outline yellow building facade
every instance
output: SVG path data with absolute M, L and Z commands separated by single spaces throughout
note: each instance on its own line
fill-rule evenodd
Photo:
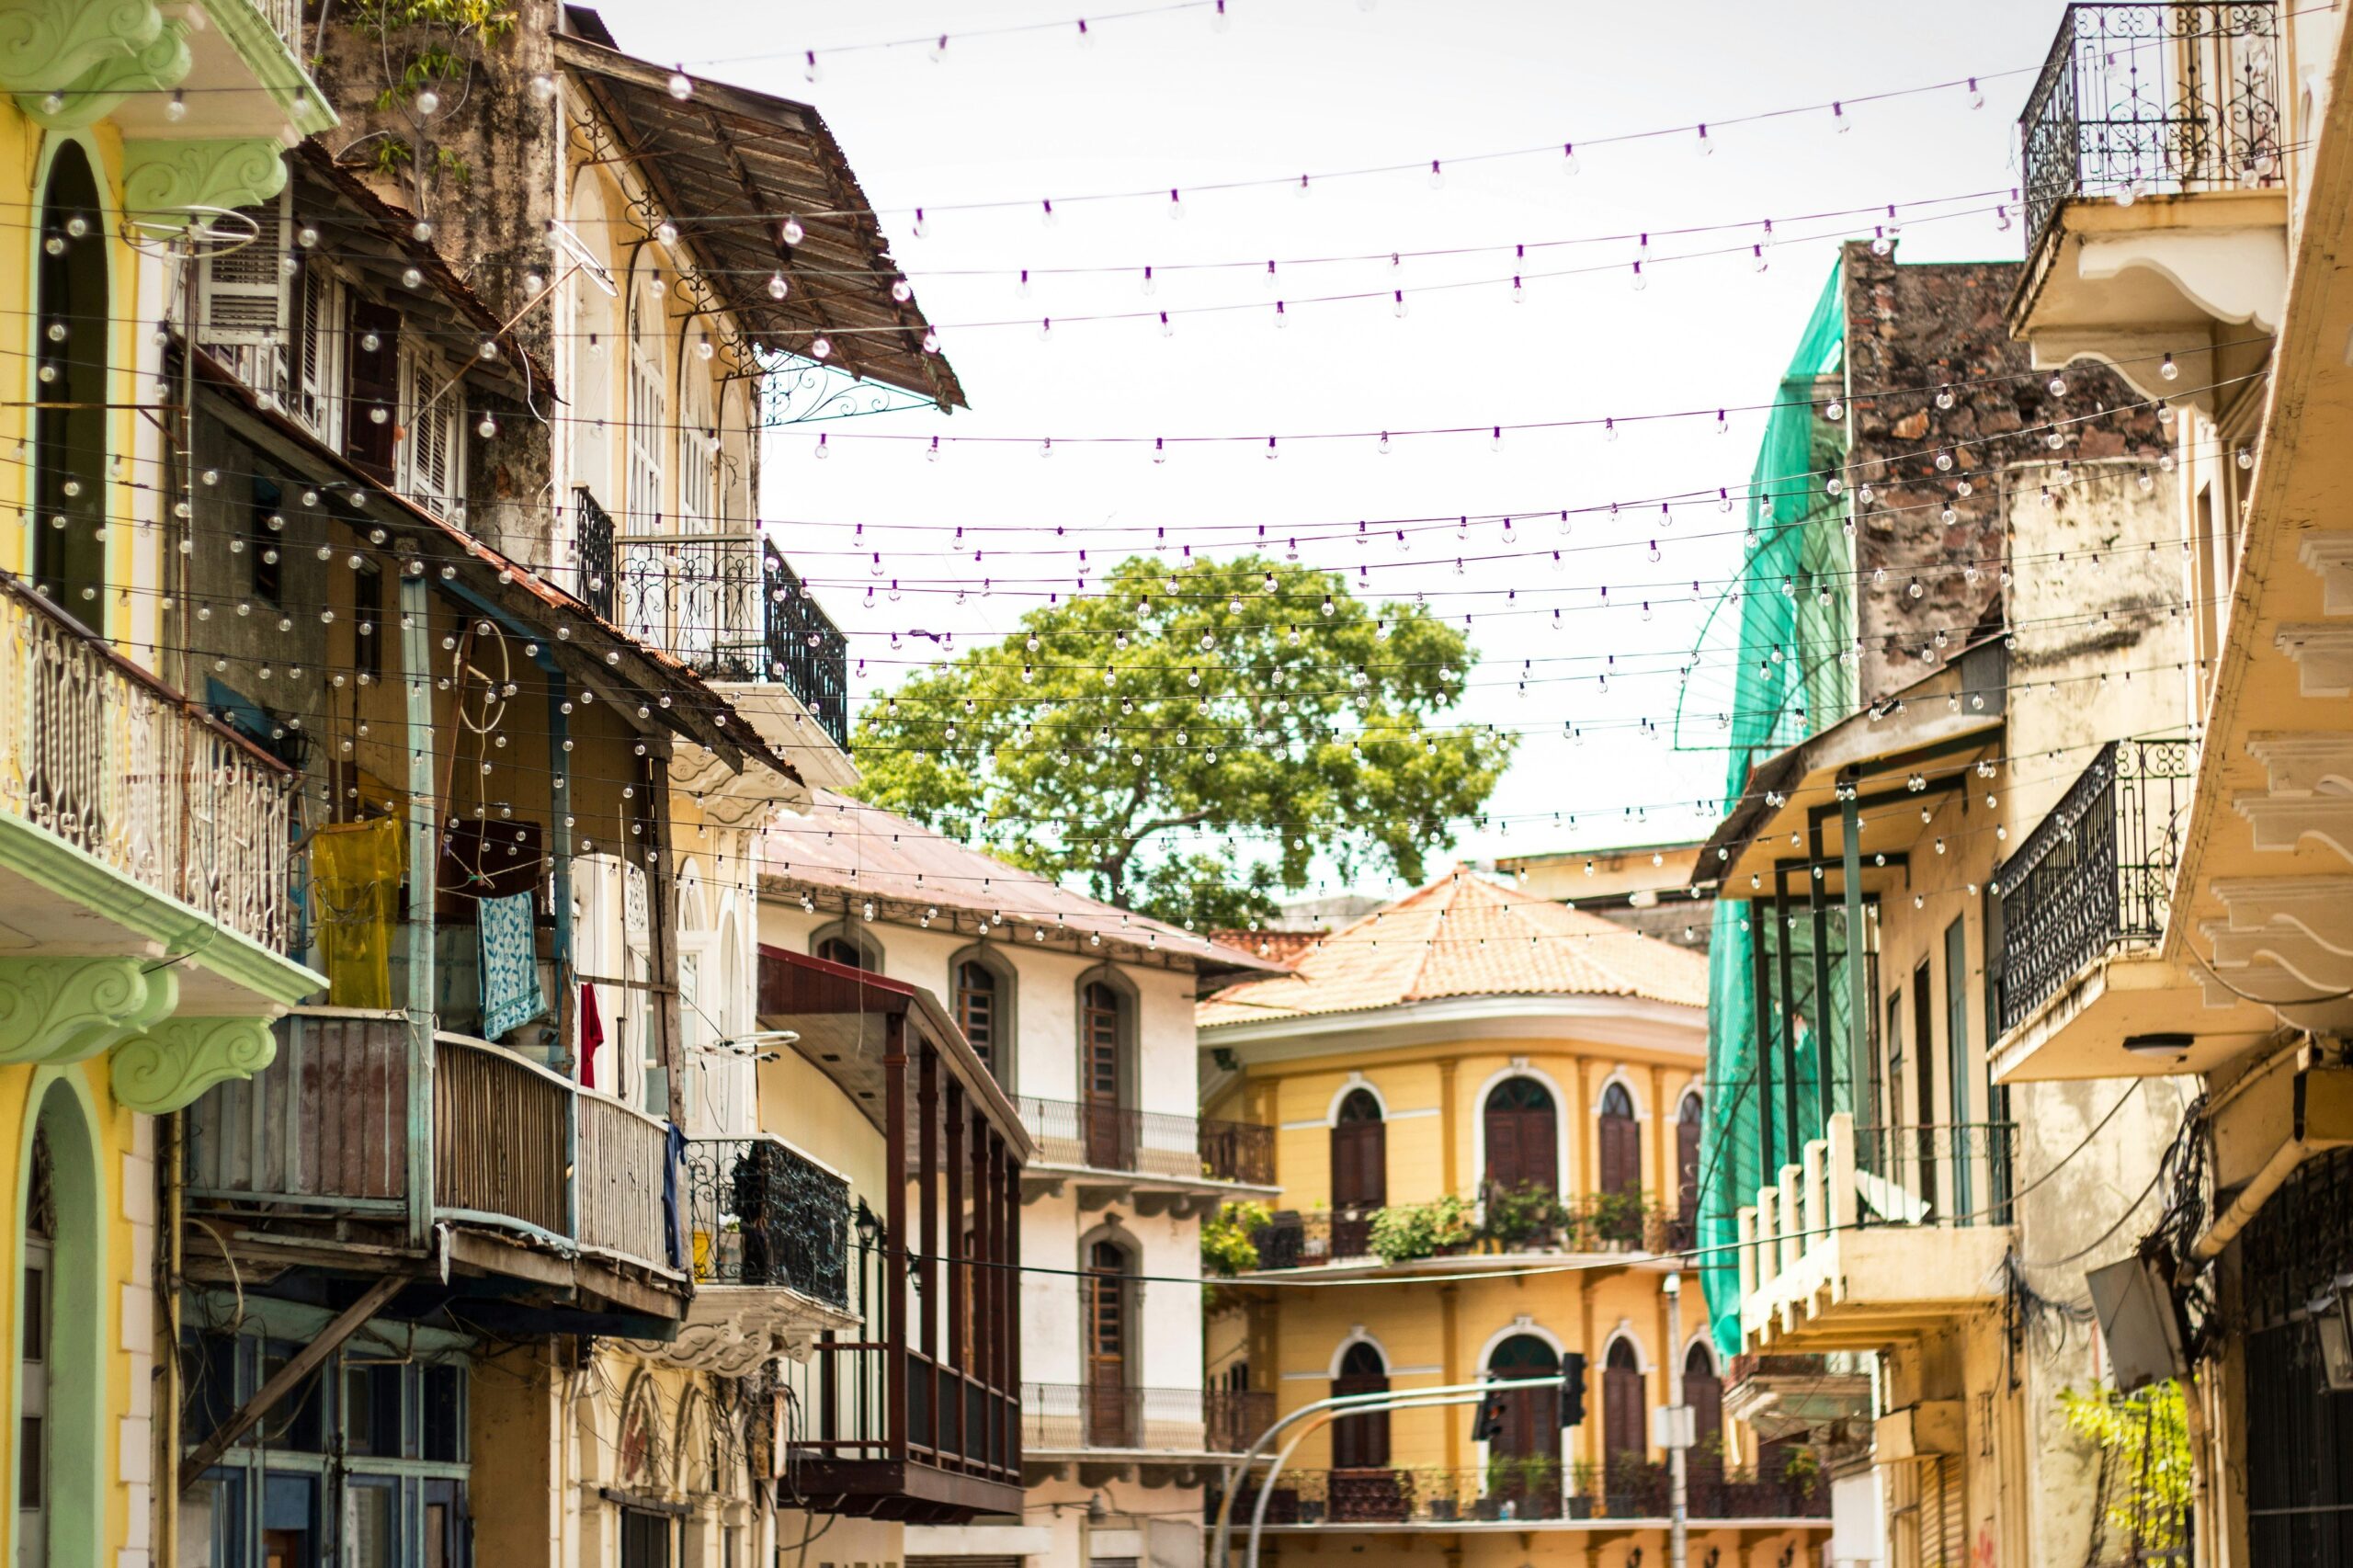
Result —
M 1814 1457 L 1790 1449 L 1765 1455 L 1721 1414 L 1722 1375 L 1694 1280 L 1678 1311 L 1670 1299 L 1705 1093 L 1705 963 L 1695 955 L 1459 869 L 1324 940 L 1287 974 L 1230 987 L 1201 1005 L 1205 1114 L 1274 1127 L 1279 1208 L 1245 1216 L 1257 1262 L 1219 1286 L 1210 1326 L 1210 1381 L 1272 1391 L 1279 1419 L 1336 1394 L 1439 1389 L 1487 1379 L 1568 1378 L 1568 1385 L 1290 1428 L 1303 1437 L 1278 1476 L 1259 1471 L 1235 1491 L 1236 1550 L 1262 1493 L 1266 1550 L 1287 1557 L 1359 1550 L 1452 1563 L 1560 1562 L 1607 1568 L 1665 1558 L 1671 1474 L 1654 1417 L 1679 1388 L 1695 1415 L 1687 1486 L 1694 1561 L 1771 1564 L 1827 1535 L 1828 1487 Z M 1582 1422 L 1564 1427 L 1562 1403 L 1582 1386 Z

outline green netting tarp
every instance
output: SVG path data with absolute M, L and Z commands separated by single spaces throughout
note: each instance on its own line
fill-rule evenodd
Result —
M 1772 1116 L 1772 1164 L 1790 1161 L 1792 1112 L 1798 1142 L 1820 1135 L 1824 1100 L 1818 1042 L 1828 1038 L 1833 1109 L 1851 1107 L 1847 914 L 1836 905 L 1822 912 L 1820 965 L 1806 872 L 1791 879 L 1787 926 L 1775 925 L 1770 901 L 1718 899 L 1711 941 L 1709 1110 L 1702 1148 L 1699 1232 L 1699 1267 L 1718 1346 L 1728 1355 L 1740 1349 L 1737 1221 L 1767 1171 L 1764 1114 Z M 1739 628 L 1725 791 L 1727 809 L 1741 794 L 1751 767 L 1845 716 L 1850 705 L 1851 549 L 1844 528 L 1847 506 L 1826 491 L 1823 475 L 1844 462 L 1843 426 L 1815 417 L 1815 401 L 1843 389 L 1844 313 L 1840 274 L 1834 267 L 1781 381 L 1751 479 L 1750 529 L 1756 540 L 1735 591 Z M 1759 937 L 1767 939 L 1763 985 L 1770 1061 L 1759 1060 Z

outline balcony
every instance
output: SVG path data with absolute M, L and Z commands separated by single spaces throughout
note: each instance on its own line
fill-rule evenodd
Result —
M 2029 263 L 2009 309 L 2012 334 L 2030 343 L 2038 367 L 2056 368 L 2084 354 L 2109 360 L 2147 395 L 2208 404 L 2205 388 L 2239 370 L 2239 357 L 2204 347 L 2218 325 L 2275 331 L 2286 284 L 2286 123 L 2282 112 L 2280 13 L 2276 4 L 2152 3 L 2070 5 L 2020 120 Z M 2177 386 L 2157 377 L 2158 355 L 2170 352 L 2180 373 Z
M 928 990 L 765 944 L 760 949 L 757 1013 L 761 1028 L 793 1031 L 790 1049 L 835 1085 L 872 1129 L 882 1212 L 855 1203 L 841 1306 L 852 1325 L 819 1334 L 806 1361 L 783 1363 L 784 1384 L 800 1415 L 779 1472 L 810 1510 L 941 1524 L 965 1524 L 978 1515 L 1018 1513 L 1023 1506 L 1019 1310 L 1014 1264 L 1019 1256 L 1021 1173 L 1032 1145 L 1012 1104 Z M 759 1172 L 760 1193 L 729 1194 L 733 1202 L 767 1195 L 770 1173 Z M 802 1174 L 803 1201 L 815 1203 L 816 1176 Z M 829 1289 L 828 1264 L 809 1275 Z
M 2016 1137 L 2014 1123 L 1986 1123 L 1857 1130 L 1844 1112 L 1830 1117 L 1826 1138 L 1807 1142 L 1802 1165 L 1783 1165 L 1777 1187 L 1758 1189 L 1756 1207 L 1740 1210 L 1738 1244 L 1744 1351 L 1751 1355 L 1881 1349 L 1936 1330 L 1998 1298 L 2004 1286 L 2003 1263 L 2009 1249 L 2008 1204 Z
M 1132 1199 L 1143 1213 L 1198 1214 L 1236 1197 L 1274 1195 L 1272 1128 L 1125 1108 L 1023 1096 L 1016 1102 L 1038 1148 L 1037 1161 L 1024 1170 L 1025 1190 L 1031 1195 L 1076 1187 L 1082 1208 L 1097 1209 L 1115 1199 Z
M 711 533 L 624 535 L 617 540 L 620 624 L 632 635 L 664 649 L 716 684 L 721 682 L 770 740 L 807 747 L 813 739 L 801 727 L 811 726 L 835 748 L 846 744 L 848 733 L 847 641 L 766 535 Z M 583 570 L 593 562 L 591 501 L 585 491 L 574 492 L 582 500 Z M 746 698 L 778 687 L 792 703 L 781 710 L 747 704 Z
M 267 1059 L 268 1021 L 324 981 L 288 957 L 293 799 L 298 781 L 290 768 L 121 655 L 19 579 L 0 573 L 0 935 L 7 950 L 0 968 L 29 994 L 85 996 L 74 1008 L 31 1009 L 0 1024 L 0 1051 L 11 1061 L 81 1062 L 112 1051 L 116 1095 L 127 1104 L 154 1114 L 178 1108 L 222 1077 L 241 1076 Z
M 1483 1525 L 1515 1530 L 1535 1526 L 1571 1528 L 1635 1520 L 1660 1524 L 1668 1518 L 1672 1484 L 1665 1464 L 1621 1460 L 1605 1472 L 1588 1462 L 1563 1466 L 1557 1459 L 1495 1459 L 1484 1470 L 1430 1467 L 1286 1471 L 1267 1499 L 1267 1525 L 1270 1530 L 1392 1529 L 1404 1527 L 1435 1527 L 1451 1531 Z M 1693 1462 L 1687 1479 L 1687 1514 L 1694 1528 L 1822 1520 L 1830 1515 L 1830 1486 L 1825 1479 L 1807 1484 Z M 1233 1532 L 1237 1542 L 1247 1528 L 1256 1493 L 1245 1489 L 1235 1498 Z M 1206 1501 L 1207 1517 L 1215 1519 L 1222 1493 L 1213 1485 Z
M 849 1311 L 848 1242 L 852 1209 L 848 1181 L 779 1139 L 766 1135 L 738 1140 L 698 1140 L 688 1142 L 680 1177 L 696 1293 L 677 1338 L 657 1353 L 673 1363 L 731 1376 L 753 1376 L 780 1353 L 805 1358 L 819 1333 L 856 1328 L 858 1319 Z
M 1148 1388 L 1031 1382 L 1022 1385 L 1024 1460 L 1032 1464 L 1060 1459 L 1087 1459 L 1113 1453 L 1131 1462 L 1192 1465 L 1242 1453 L 1277 1417 L 1273 1393 L 1263 1392 Z
M 1430 1204 L 1278 1211 L 1252 1233 L 1261 1273 L 1304 1269 L 1339 1269 L 1375 1274 L 1392 1267 L 1429 1272 L 1476 1272 L 1532 1256 L 1608 1255 L 1635 1258 L 1667 1252 L 1682 1244 L 1689 1227 L 1678 1216 L 1645 1203 L 1642 1194 L 1591 1194 L 1564 1199 L 1532 1188 L 1513 1192 L 1489 1191 L 1478 1204 L 1449 1198 Z M 1384 1213 L 1393 1216 L 1390 1259 L 1384 1260 L 1375 1250 L 1376 1223 Z
M 2176 737 L 2110 742 L 1992 878 L 1988 906 L 1995 934 L 1994 1009 L 1996 1081 L 2115 1076 L 2200 1070 L 2188 1052 L 2222 1055 L 2239 1049 L 2242 1034 L 2267 1032 L 2265 1020 L 2210 1015 L 2198 972 L 2160 953 L 2198 759 L 2195 743 Z M 2200 1040 L 2189 1044 L 2185 1018 L 2197 1019 Z
M 616 535 L 613 520 L 587 486 L 574 487 L 574 545 L 576 596 L 607 622 L 618 622 Z
M 663 1123 L 551 1074 L 505 1049 L 444 1033 L 420 1055 L 406 1015 L 311 1006 L 279 1020 L 276 1058 L 251 1080 L 217 1085 L 187 1111 L 185 1170 L 190 1212 L 222 1214 L 240 1276 L 249 1280 L 302 1266 L 383 1270 L 445 1255 L 455 1273 L 497 1277 L 517 1290 L 516 1310 L 540 1315 L 570 1301 L 608 1321 L 600 1332 L 665 1333 L 684 1308 L 685 1277 L 666 1258 L 665 1198 L 668 1131 Z

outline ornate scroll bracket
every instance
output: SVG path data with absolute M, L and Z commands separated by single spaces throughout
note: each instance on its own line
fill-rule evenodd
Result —
M 143 54 L 165 30 L 163 14 L 153 0 L 0 0 L 0 89 L 32 94 L 68 90 L 85 74 Z
M 0 960 L 0 1063 L 69 1062 L 89 1060 L 166 1017 L 177 1003 L 177 976 L 168 970 L 149 972 L 146 962 L 136 957 Z
M 276 197 L 286 184 L 288 174 L 282 145 L 273 138 L 264 137 L 206 141 L 131 140 L 124 144 L 124 206 L 130 213 L 145 215 L 257 206 Z
M 47 94 L 28 91 L 17 94 L 18 108 L 39 123 L 51 130 L 82 129 L 109 115 L 131 94 L 165 90 L 186 79 L 193 64 L 188 24 L 175 19 L 165 24 L 151 42 L 131 51 L 102 60 L 59 89 L 64 103 L 53 112 L 42 102 Z
M 157 1116 L 183 1108 L 213 1085 L 233 1078 L 249 1078 L 269 1065 L 276 1054 L 276 1038 L 268 1019 L 253 1017 L 194 1017 L 169 1019 L 116 1047 L 111 1062 L 111 1082 L 117 1099 L 134 1109 Z

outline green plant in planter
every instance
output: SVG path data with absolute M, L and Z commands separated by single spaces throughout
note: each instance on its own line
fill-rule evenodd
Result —
M 1491 1185 L 1484 1194 L 1484 1221 L 1481 1233 L 1506 1251 L 1552 1242 L 1567 1221 L 1567 1211 L 1556 1194 L 1540 1187 L 1526 1185 L 1510 1188 Z
M 1375 1211 L 1369 1228 L 1369 1244 L 1373 1255 L 1390 1265 L 1429 1256 L 1435 1252 L 1434 1227 L 1427 1205 L 1393 1205 Z
M 1783 1480 L 1802 1497 L 1811 1498 L 1822 1480 L 1822 1465 L 1819 1456 L 1813 1448 L 1800 1447 L 1791 1453 L 1783 1471 Z
M 1425 1206 L 1429 1215 L 1433 1245 L 1439 1253 L 1466 1249 L 1477 1240 L 1477 1232 L 1475 1206 L 1461 1197 L 1449 1194 L 1442 1197 Z
M 1586 1227 L 1594 1238 L 1603 1243 L 1638 1245 L 1644 1238 L 1645 1209 L 1642 1193 L 1638 1191 L 1596 1194 L 1587 1202 Z

